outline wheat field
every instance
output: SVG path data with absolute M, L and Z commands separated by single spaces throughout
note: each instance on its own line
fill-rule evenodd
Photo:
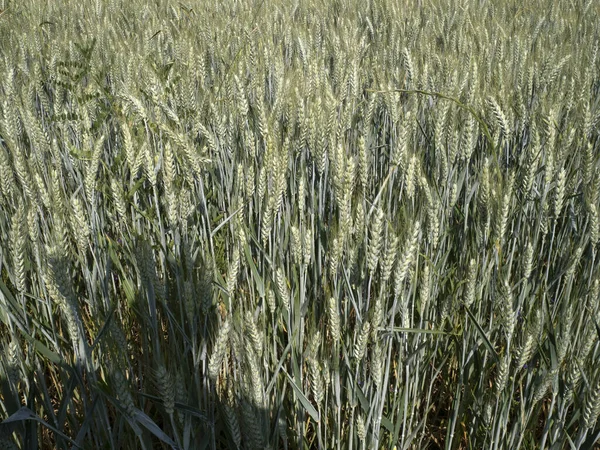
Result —
M 151 0 L 0 0 L 0 449 L 552 449 L 600 449 L 600 60 L 600 1 L 502 0 L 225 0 L 218 2 Z

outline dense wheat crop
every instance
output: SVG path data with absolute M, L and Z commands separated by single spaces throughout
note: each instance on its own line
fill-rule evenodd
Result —
M 0 1 L 0 421 L 0 448 L 361 449 L 589 449 L 600 443 L 600 142 L 599 1 L 378 0 L 224 0 L 219 2 L 116 0 Z

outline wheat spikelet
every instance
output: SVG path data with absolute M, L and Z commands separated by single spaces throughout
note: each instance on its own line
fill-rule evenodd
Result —
M 104 143 L 106 136 L 102 135 L 95 143 L 92 152 L 92 157 L 87 167 L 84 182 L 86 196 L 90 204 L 95 204 L 95 197 L 96 181 L 98 173 L 101 155 L 102 155 Z
M 427 215 L 428 232 L 427 237 L 429 242 L 434 249 L 437 248 L 439 237 L 440 226 L 438 214 L 439 207 L 437 197 L 435 197 L 431 191 L 435 188 L 428 186 L 426 179 L 423 176 L 422 180 L 422 184 L 427 193 L 428 204 Z
M 49 192 L 43 179 L 39 172 L 35 172 L 33 175 L 34 182 L 36 189 L 38 195 L 41 200 L 43 205 L 48 209 L 50 209 L 52 205 L 51 204 L 51 200 Z
M 534 248 L 531 241 L 527 245 L 524 256 L 523 267 L 523 279 L 529 279 L 531 275 L 533 267 Z
M 516 319 L 513 307 L 513 301 L 512 290 L 508 279 L 504 279 L 500 295 L 501 296 L 500 311 L 500 317 L 501 323 L 506 333 L 507 341 L 510 341 L 513 335 L 516 323 Z
M 499 395 L 504 389 L 508 380 L 508 374 L 510 366 L 510 359 L 509 355 L 504 355 L 501 359 L 498 368 L 497 376 L 495 384 L 497 395 Z
M 340 320 L 338 308 L 338 303 L 335 298 L 331 297 L 328 304 L 328 316 L 329 320 L 328 323 L 328 327 L 330 335 L 334 342 L 334 343 L 338 343 L 340 339 Z
M 286 141 L 279 157 L 276 161 L 275 182 L 275 200 L 273 210 L 276 215 L 280 211 L 286 188 L 286 179 L 288 167 L 288 157 L 289 141 Z M 299 201 L 303 204 L 304 200 Z
M 333 172 L 332 183 L 336 202 L 340 209 L 342 206 L 344 195 L 344 184 L 346 164 L 346 152 L 343 145 L 340 141 L 330 156 L 330 164 Z
M 585 405 L 583 411 L 583 424 L 584 428 L 588 430 L 593 427 L 600 413 L 600 379 L 597 379 L 594 385 L 591 385 L 589 390 L 585 399 Z
M 547 147 L 546 155 L 544 175 L 544 184 L 546 191 L 548 191 L 553 180 L 554 174 L 554 152 L 552 146 Z
M 340 239 L 341 241 L 345 241 L 350 234 L 352 230 L 352 213 L 351 196 L 351 192 L 348 188 L 340 201 L 339 208 L 339 217 L 340 229 L 339 227 Z
M 172 416 L 174 412 L 175 398 L 175 387 L 171 376 L 164 365 L 160 364 L 155 373 L 156 384 L 164 407 L 168 415 Z
M 145 166 L 146 160 L 146 155 L 145 146 L 148 144 L 144 142 L 139 150 L 135 156 L 135 159 L 133 164 L 130 168 L 131 175 L 134 179 L 137 178 Z
M 12 261 L 14 269 L 14 283 L 18 292 L 23 292 L 26 288 L 26 273 L 25 266 L 27 250 L 27 230 L 26 213 L 24 205 L 20 204 L 17 209 L 16 214 L 13 218 L 10 233 L 12 244 Z
M 275 295 L 272 289 L 268 289 L 266 295 L 266 302 L 268 306 L 270 313 L 272 314 L 274 313 L 276 308 Z
M 223 410 L 226 423 L 236 448 L 241 448 L 242 438 L 239 422 L 236 414 L 232 408 L 228 405 L 224 403 Z
M 237 75 L 234 75 L 234 80 L 236 87 L 236 101 L 235 103 L 237 107 L 238 112 L 241 116 L 242 121 L 245 123 L 248 119 L 249 106 L 244 87 L 243 87 L 241 82 Z
M 241 410 L 245 433 L 244 436 L 248 440 L 247 444 L 248 448 L 264 448 L 263 438 L 260 425 L 258 421 L 258 418 L 252 405 L 247 400 L 241 400 Z
M 237 283 L 238 276 L 240 267 L 240 255 L 239 248 L 236 244 L 233 250 L 233 254 L 229 266 L 227 280 L 227 291 L 229 296 L 233 298 L 235 288 Z
M 372 310 L 373 312 L 371 318 L 371 337 L 374 341 L 378 341 L 378 337 L 379 329 L 383 323 L 384 313 L 384 299 L 379 295 L 375 300 Z
M 253 164 L 251 164 L 246 167 L 245 184 L 245 188 L 244 195 L 248 200 L 254 196 L 255 191 L 256 187 L 255 176 L 255 169 Z
M 557 219 L 560 215 L 563 207 L 564 201 L 567 174 L 564 166 L 559 172 L 556 187 L 554 201 L 554 214 Z
M 112 351 L 115 351 L 122 359 L 127 360 L 129 353 L 129 346 L 126 337 L 121 328 L 117 323 L 114 316 L 110 323 L 109 333 L 115 345 L 113 346 Z
M 477 263 L 475 259 L 471 257 L 469 264 L 466 281 L 464 298 L 464 302 L 467 307 L 471 307 L 475 299 L 475 294 L 477 278 Z
M 331 251 L 329 254 L 329 271 L 331 276 L 335 276 L 337 273 L 339 262 L 342 255 L 343 249 L 341 241 L 337 237 L 333 239 Z
M 216 379 L 221 369 L 221 364 L 226 353 L 229 339 L 230 324 L 227 318 L 221 325 L 218 332 L 217 338 L 214 345 L 212 354 L 209 361 L 208 372 L 211 379 Z
M 588 206 L 589 215 L 590 219 L 589 223 L 590 229 L 590 241 L 592 246 L 596 247 L 600 241 L 600 222 L 599 218 L 598 207 L 596 204 L 590 203 Z
M 510 209 L 511 202 L 510 193 L 506 193 L 503 197 L 501 205 L 500 213 L 498 216 L 498 220 L 496 223 L 496 240 L 500 243 L 504 242 L 506 233 L 506 229 L 508 222 L 508 217 Z
M 244 322 L 246 334 L 251 344 L 253 349 L 256 353 L 259 358 L 262 356 L 263 350 L 263 341 L 262 336 L 257 327 L 252 314 L 249 310 L 245 315 L 245 320 Z
M 79 312 L 76 297 L 73 290 L 72 281 L 68 273 L 68 268 L 64 258 L 65 246 L 61 249 L 55 248 L 48 249 L 48 265 L 45 269 L 44 277 L 44 281 L 49 294 L 60 307 L 66 321 L 68 331 L 76 358 L 79 363 L 88 363 L 88 353 L 87 342 L 83 333 L 83 326 Z
M 568 279 L 572 278 L 577 270 L 581 257 L 583 253 L 583 249 L 582 247 L 578 247 L 573 254 L 573 256 L 570 262 L 570 266 L 568 268 L 565 273 L 566 278 Z
M 369 167 L 367 146 L 365 138 L 361 136 L 359 139 L 358 146 L 359 155 L 358 164 L 358 174 L 359 184 L 364 191 L 366 191 L 368 184 Z
M 116 368 L 113 372 L 112 376 L 112 380 L 114 384 L 114 389 L 117 395 L 118 400 L 128 416 L 133 418 L 135 411 L 135 407 L 134 403 L 133 398 L 129 389 L 128 383 L 126 379 L 120 369 Z
M 417 160 L 415 155 L 412 155 L 409 161 L 405 176 L 405 184 L 406 194 L 409 199 L 413 198 L 415 191 L 415 179 L 417 176 L 417 169 L 418 165 Z
M 568 402 L 573 398 L 574 393 L 579 389 L 582 374 L 581 369 L 584 365 L 584 361 L 578 358 L 573 361 L 570 369 L 567 374 L 565 386 L 566 393 L 565 395 Z
M 299 181 L 298 194 L 298 207 L 299 217 L 303 220 L 305 216 L 305 205 L 306 193 L 305 180 L 303 176 L 301 176 Z
M 270 234 L 272 230 L 273 220 L 275 214 L 274 207 L 275 197 L 270 197 L 269 201 L 263 215 L 261 225 L 261 238 L 264 245 L 268 242 Z
M 532 133 L 532 144 L 529 145 L 527 152 L 525 171 L 522 182 L 522 190 L 525 196 L 529 196 L 533 185 L 535 174 L 537 170 L 539 157 L 540 147 L 539 137 L 534 125 L 532 125 L 531 135 Z
M 530 360 L 533 352 L 534 346 L 534 342 L 535 344 L 533 333 L 529 330 L 526 335 L 525 340 L 518 352 L 517 367 L 518 369 L 523 368 Z
M 305 266 L 309 266 L 311 262 L 312 256 L 313 240 L 312 229 L 309 227 L 307 227 L 303 236 L 303 263 Z
M 367 266 L 371 274 L 373 274 L 377 266 L 381 249 L 381 243 L 384 213 L 379 207 L 374 213 L 370 229 L 370 237 L 367 248 Z
M 595 278 L 589 291 L 586 304 L 588 312 L 592 315 L 592 317 L 598 313 L 598 308 L 600 305 L 600 278 Z
M 363 324 L 354 344 L 354 351 L 353 355 L 358 364 L 360 363 L 364 357 L 368 341 L 369 336 L 371 331 L 371 325 L 369 321 L 365 321 Z
M 554 369 L 546 374 L 539 385 L 536 388 L 532 402 L 533 405 L 535 405 L 544 398 L 548 390 L 558 376 L 558 370 Z
M 0 150 L 0 194 L 4 195 L 5 199 L 9 199 L 12 195 L 15 181 L 13 172 L 11 167 L 10 167 L 8 155 L 2 147 Z
M 61 185 L 62 179 L 62 174 L 60 169 L 51 171 L 50 179 L 52 184 L 51 195 L 52 208 L 54 217 L 63 217 L 67 215 L 67 211 L 65 195 L 63 186 Z
M 18 389 L 18 385 L 21 380 L 21 367 L 20 362 L 22 359 L 22 353 L 20 348 L 17 342 L 13 340 L 8 344 L 8 348 L 6 351 L 6 367 L 5 367 L 7 378 L 10 383 L 15 391 L 19 390 Z
M 560 365 L 562 364 L 566 356 L 568 348 L 571 343 L 571 326 L 573 318 L 573 306 L 569 305 L 565 314 L 564 319 L 561 324 L 561 328 L 559 336 L 557 338 L 557 346 L 556 351 L 558 360 Z
M 133 175 L 134 169 L 136 165 L 136 154 L 133 147 L 133 144 L 129 127 L 127 123 L 123 122 L 120 127 L 123 140 L 123 145 L 124 151 L 128 165 L 129 169 Z
M 446 152 L 447 147 L 446 143 L 447 125 L 448 122 L 447 117 L 450 106 L 450 102 L 444 102 L 440 107 L 440 111 L 435 120 L 434 130 L 435 146 L 436 151 L 442 161 L 442 164 L 446 167 L 443 171 L 447 172 L 447 167 Z M 443 173 L 442 179 L 446 179 L 446 177 Z
M 402 291 L 404 281 L 414 257 L 414 255 L 417 245 L 418 239 L 420 232 L 420 222 L 416 221 L 413 226 L 412 234 L 405 243 L 403 251 L 399 259 L 399 263 L 396 265 L 395 278 L 395 284 L 394 291 L 396 296 L 400 296 Z
M 425 263 L 421 277 L 420 291 L 419 300 L 420 301 L 419 308 L 419 314 L 423 317 L 429 305 L 430 299 L 431 278 L 430 277 L 430 268 L 428 263 Z
M 357 206 L 354 212 L 353 229 L 353 233 L 358 244 L 362 243 L 365 235 L 365 219 L 366 215 L 365 206 L 362 202 L 358 202 Z M 343 246 L 344 238 L 348 236 L 344 235 L 338 237 Z
M 40 219 L 38 214 L 33 208 L 29 208 L 27 212 L 27 223 L 28 221 L 27 229 L 29 232 L 29 239 L 32 245 L 33 254 L 37 264 L 39 272 L 41 269 L 41 258 L 42 260 L 41 251 L 41 240 Z
M 31 172 L 24 155 L 25 153 L 23 149 L 17 148 L 13 153 L 13 162 L 16 174 L 23 191 L 27 196 L 32 203 L 36 203 L 36 200 L 33 189 L 33 182 L 31 176 Z
M 594 148 L 592 143 L 588 143 L 585 149 L 583 160 L 583 184 L 588 185 L 591 183 L 594 172 L 594 166 L 595 162 L 594 153 Z
M 253 405 L 259 408 L 264 408 L 264 387 L 260 373 L 257 356 L 255 352 L 251 349 L 246 352 L 247 370 L 250 380 Z
M 455 182 L 451 184 L 448 203 L 448 205 L 449 212 L 450 214 L 455 207 L 458 200 L 459 192 L 458 186 Z
M 497 102 L 493 97 L 488 97 L 487 102 L 488 107 L 491 109 L 494 119 L 495 119 L 497 128 L 501 130 L 503 138 L 507 141 L 510 140 L 510 135 L 511 131 L 509 122 L 506 117 L 504 113 Z
M 381 276 L 383 282 L 387 282 L 391 275 L 393 269 L 397 254 L 398 244 L 398 239 L 391 229 L 389 230 L 383 258 L 381 262 Z
M 481 211 L 482 218 L 489 221 L 490 190 L 490 181 L 489 164 L 489 160 L 486 158 L 484 162 L 480 185 L 478 193 L 479 193 L 478 200 L 478 206 Z
M 91 231 L 88 226 L 88 222 L 81 199 L 77 196 L 72 198 L 72 206 L 74 219 L 71 223 L 72 231 L 75 236 L 78 248 L 82 254 L 85 254 L 88 246 L 89 238 Z
M 176 402 L 186 404 L 188 403 L 187 394 L 185 384 L 185 379 L 184 379 L 181 371 L 177 370 L 175 373 L 175 378 L 173 383 L 175 391 L 175 398 Z M 176 412 L 177 419 L 180 426 L 183 426 L 185 421 L 185 414 L 182 410 L 178 408 Z
M 154 152 L 150 145 L 145 143 L 140 151 L 143 152 L 143 158 L 144 163 L 143 166 L 144 174 L 146 178 L 152 187 L 155 188 L 157 184 L 157 177 L 156 164 Z
M 309 372 L 311 389 L 314 401 L 318 407 L 323 403 L 325 389 L 324 389 L 321 368 L 318 362 L 314 356 L 308 359 Z
M 381 343 L 376 340 L 371 354 L 371 359 L 370 363 L 371 371 L 371 376 L 375 385 L 377 389 L 381 389 L 382 387 L 384 363 L 383 356 L 383 352 L 384 348 Z
M 408 149 L 410 145 L 410 134 L 412 118 L 412 113 L 408 111 L 401 126 L 399 133 L 397 144 L 392 155 L 392 163 L 400 168 L 400 176 L 407 176 L 406 158 Z
M 276 285 L 279 296 L 282 302 L 283 306 L 286 311 L 290 311 L 290 294 L 288 288 L 288 283 L 284 272 L 282 268 L 279 268 L 276 273 Z
M 203 136 L 207 143 L 207 146 L 209 151 L 209 155 L 214 155 L 217 153 L 218 149 L 217 141 L 214 136 L 204 124 L 198 122 L 196 124 L 196 128 L 201 136 Z
M 2 104 L 3 108 L 2 107 L 3 115 L 2 119 L 3 138 L 7 143 L 9 147 L 15 147 L 17 144 L 20 132 L 19 131 L 20 120 L 19 120 L 17 111 L 14 107 L 15 103 L 9 100 L 11 96 L 9 94 Z M 11 74 L 12 70 L 7 73 Z
M 186 280 L 183 285 L 183 305 L 186 317 L 190 324 L 194 322 L 196 315 L 196 307 L 194 299 L 196 298 L 196 295 L 193 282 Z
M 463 133 L 460 140 L 460 158 L 463 160 L 470 160 L 475 146 L 476 126 L 475 119 L 470 116 L 467 120 Z
M 364 442 L 366 438 L 366 430 L 364 420 L 361 414 L 357 414 L 356 418 L 356 422 L 357 436 L 360 442 Z
M 588 323 L 588 324 L 584 333 L 581 346 L 579 356 L 580 354 L 580 359 L 584 360 L 587 358 L 597 342 L 597 334 L 594 328 Z M 596 321 L 598 318 L 596 313 Z
M 459 155 L 460 147 L 460 133 L 459 128 L 457 124 L 458 119 L 457 115 L 452 116 L 453 122 L 453 131 L 450 137 L 449 141 L 449 145 L 448 156 L 450 165 L 454 166 Z M 447 168 L 443 175 L 444 180 L 448 178 Z
M 164 185 L 165 189 L 173 183 L 177 174 L 176 169 L 175 158 L 173 150 L 170 143 L 166 142 L 163 148 L 163 177 Z

